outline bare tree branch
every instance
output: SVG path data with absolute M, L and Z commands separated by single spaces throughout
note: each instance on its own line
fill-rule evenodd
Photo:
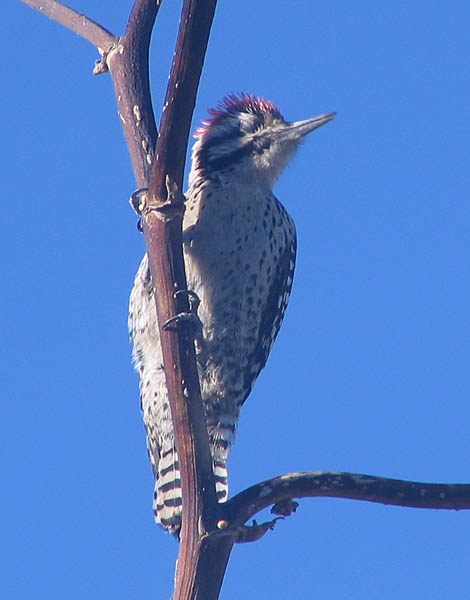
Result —
M 102 60 L 95 65 L 94 74 L 100 74 L 109 70 L 113 81 L 120 118 L 138 186 L 147 187 L 157 138 L 157 132 L 151 100 L 148 65 L 148 52 L 152 30 L 161 2 L 157 0 L 136 0 L 131 11 L 127 28 L 123 37 L 117 37 L 88 17 L 62 4 L 56 0 L 21 0 L 25 3 L 72 30 L 95 45 L 102 56 Z
M 88 17 L 61 3 L 56 0 L 20 0 L 50 18 L 70 29 L 96 46 L 101 54 L 109 50 L 117 40 L 116 36 L 92 20 Z
M 304 473 L 291 473 L 266 480 L 248 488 L 232 498 L 224 506 L 224 517 L 229 527 L 241 525 L 260 511 L 268 507 L 293 498 L 316 497 L 333 497 L 359 500 L 396 506 L 455 510 L 470 509 L 470 484 L 450 484 L 413 482 L 366 475 L 349 473 L 316 471 Z M 274 510 L 277 515 L 281 512 Z
M 187 143 L 194 104 L 216 4 L 216 0 L 184 0 L 175 53 L 166 96 L 148 194 L 148 204 L 143 216 L 143 224 L 153 282 L 158 282 L 158 294 L 155 295 L 165 369 L 167 387 L 176 441 L 183 499 L 183 510 L 180 551 L 175 581 L 174 600 L 194 598 L 217 598 L 231 547 L 230 543 L 225 543 L 226 561 L 213 571 L 219 576 L 209 582 L 207 576 L 207 558 L 210 553 L 201 539 L 207 532 L 215 529 L 219 510 L 216 493 L 206 427 L 200 393 L 194 350 L 188 326 L 182 323 L 179 327 L 180 336 L 162 328 L 162 324 L 175 315 L 189 312 L 187 297 L 173 294 L 177 290 L 185 290 L 187 286 L 183 260 L 181 227 L 184 208 L 181 192 Z
M 148 201 L 148 207 L 143 214 L 142 219 L 153 280 L 159 288 L 156 296 L 167 384 L 179 458 L 183 498 L 183 522 L 174 598 L 180 600 L 190 598 L 217 598 L 233 542 L 229 539 L 218 540 L 216 545 L 202 537 L 216 526 L 218 507 L 206 428 L 200 395 L 193 341 L 187 327 L 179 327 L 177 333 L 162 330 L 161 324 L 174 315 L 189 310 L 185 295 L 174 297 L 174 291 L 186 289 L 182 247 L 181 226 L 184 207 L 181 191 L 188 135 L 199 80 L 217 0 L 185 0 L 174 59 L 163 112 L 161 133 L 155 153 L 157 134 L 151 102 L 148 73 L 148 52 L 151 34 L 160 2 L 153 0 L 136 0 L 130 15 L 128 26 L 123 37 L 117 38 L 85 16 L 53 0 L 24 0 L 28 4 L 75 31 L 96 45 L 103 57 L 95 67 L 94 73 L 110 71 L 115 89 L 119 112 L 139 188 L 150 187 L 144 196 Z
M 136 0 L 131 12 L 125 34 L 118 41 L 108 53 L 103 56 L 103 63 L 108 67 L 112 77 L 119 114 L 137 183 L 140 188 L 147 187 L 153 162 L 157 136 L 157 132 L 151 98 L 149 78 L 149 46 L 154 23 L 161 3 L 154 0 Z
M 167 173 L 181 189 L 183 178 L 185 157 L 192 115 L 196 99 L 196 95 L 217 0 L 184 0 L 180 25 L 173 64 L 171 69 L 170 78 L 163 111 L 157 150 L 159 156 L 153 168 L 150 190 L 158 197 L 165 197 L 165 178 Z
M 243 524 L 260 511 L 274 504 L 272 512 L 286 516 L 296 510 L 292 498 L 315 497 L 336 497 L 408 507 L 461 510 L 470 508 L 470 484 L 444 484 L 412 482 L 358 474 L 327 472 L 292 473 L 261 482 L 243 491 L 224 504 L 217 504 L 207 433 L 200 394 L 191 330 L 184 323 L 173 332 L 160 327 L 172 316 L 188 311 L 187 299 L 183 294 L 175 298 L 174 291 L 186 289 L 181 232 L 184 202 L 181 192 L 188 135 L 198 85 L 217 0 L 184 0 L 180 29 L 161 122 L 161 134 L 158 141 L 150 94 L 148 56 L 151 35 L 161 0 L 135 0 L 124 36 L 117 37 L 89 18 L 55 0 L 21 0 L 27 4 L 79 34 L 97 47 L 102 56 L 94 73 L 111 72 L 120 115 L 138 186 L 146 189 L 143 222 L 152 276 L 158 287 L 156 299 L 167 383 L 178 452 L 183 494 L 183 520 L 180 551 L 173 600 L 212 600 L 217 599 L 232 548 L 235 542 L 255 541 L 274 525 L 275 520 L 248 528 Z

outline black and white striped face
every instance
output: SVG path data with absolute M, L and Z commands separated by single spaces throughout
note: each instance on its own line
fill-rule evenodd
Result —
M 334 114 L 326 115 L 294 123 L 286 122 L 276 105 L 263 99 L 251 95 L 241 94 L 226 97 L 217 108 L 209 111 L 210 116 L 197 131 L 195 135 L 197 139 L 192 151 L 192 177 L 202 176 L 208 178 L 213 174 L 237 172 L 237 176 L 250 182 L 262 180 L 271 187 L 288 162 L 299 143 L 305 135 L 333 118 Z

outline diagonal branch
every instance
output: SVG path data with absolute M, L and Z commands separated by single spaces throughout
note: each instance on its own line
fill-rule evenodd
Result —
M 131 11 L 127 28 L 123 37 L 117 37 L 88 17 L 55 0 L 20 0 L 75 32 L 96 46 L 102 57 L 95 67 L 94 74 L 100 74 L 109 70 L 113 81 L 120 118 L 138 186 L 147 187 L 157 138 L 157 132 L 151 100 L 149 80 L 148 57 L 151 34 L 160 5 L 160 0 L 136 0 Z
M 101 54 L 110 49 L 117 39 L 113 34 L 98 24 L 88 17 L 69 7 L 55 0 L 20 0 L 50 18 L 70 29 L 97 47 Z
M 224 516 L 229 526 L 240 526 L 260 511 L 268 507 L 294 498 L 315 497 L 333 497 L 359 500 L 397 506 L 454 510 L 470 509 L 470 484 L 421 483 L 352 473 L 315 471 L 304 473 L 291 473 L 266 480 L 248 488 L 232 498 L 224 506 Z

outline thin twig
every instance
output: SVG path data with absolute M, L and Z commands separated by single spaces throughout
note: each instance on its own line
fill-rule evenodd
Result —
M 99 51 L 102 55 L 110 49 L 117 40 L 116 36 L 88 17 L 69 7 L 56 0 L 20 0 L 50 18 L 70 29 L 97 47 Z
M 333 497 L 359 500 L 389 505 L 418 508 L 455 510 L 470 509 L 470 484 L 456 484 L 424 483 L 392 479 L 367 475 L 338 472 L 318 472 L 290 473 L 261 482 L 247 489 L 230 499 L 224 506 L 224 518 L 229 526 L 241 525 L 260 511 L 270 506 L 293 498 L 316 497 Z
M 161 2 L 153 0 L 136 0 L 131 11 L 127 28 L 123 38 L 117 37 L 85 15 L 55 0 L 20 0 L 75 32 L 96 46 L 103 58 L 95 65 L 94 74 L 110 71 L 115 91 L 119 114 L 123 128 L 137 183 L 140 188 L 147 187 L 157 138 L 157 132 L 151 100 L 148 67 L 148 52 L 152 30 Z

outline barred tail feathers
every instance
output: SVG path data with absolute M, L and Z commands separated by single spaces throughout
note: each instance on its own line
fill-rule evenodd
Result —
M 162 448 L 158 465 L 157 475 L 155 485 L 154 499 L 153 508 L 156 522 L 161 524 L 165 528 L 172 533 L 178 533 L 181 523 L 182 502 L 181 483 L 177 453 L 173 446 L 166 449 Z
M 226 466 L 226 462 L 216 461 L 213 463 L 213 467 L 215 482 L 216 492 L 217 498 L 219 502 L 226 502 L 228 495 L 228 475 Z
M 224 415 L 223 418 L 219 417 L 215 423 L 208 425 L 208 430 L 210 447 L 213 460 L 213 467 L 217 497 L 219 502 L 223 502 L 227 500 L 228 496 L 228 475 L 226 465 L 232 444 L 235 437 L 235 420 L 232 416 Z
M 177 534 L 181 525 L 182 501 L 181 480 L 177 454 L 173 440 L 167 440 L 166 444 L 160 448 L 160 456 L 156 476 L 154 503 L 154 512 L 156 521 L 173 534 Z M 213 467 L 217 497 L 219 502 L 225 502 L 228 497 L 228 475 L 226 465 L 231 446 L 235 436 L 235 424 L 233 419 L 227 418 L 208 426 L 209 440 L 213 463 Z
M 153 508 L 156 522 L 160 524 L 172 534 L 177 534 L 181 525 L 182 501 L 181 481 L 178 462 L 178 459 L 175 448 L 171 448 L 161 454 L 156 478 L 155 487 Z M 228 479 L 227 470 L 225 462 L 219 461 L 215 461 L 213 465 L 217 497 L 219 502 L 223 502 L 227 500 L 228 494 Z

